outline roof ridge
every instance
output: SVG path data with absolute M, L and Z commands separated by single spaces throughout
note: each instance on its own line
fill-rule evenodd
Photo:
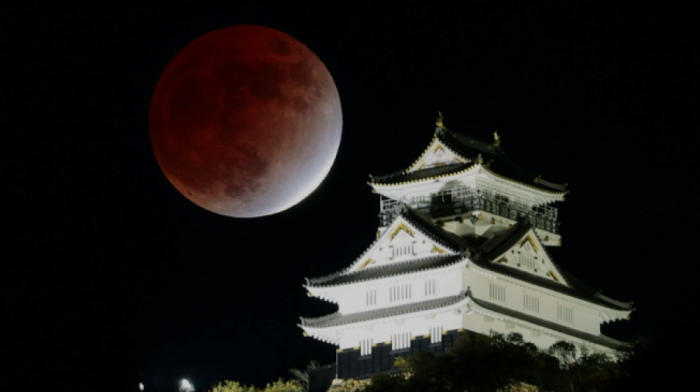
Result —
M 547 328 L 555 331 L 577 337 L 580 339 L 606 346 L 615 349 L 619 349 L 619 347 L 628 348 L 632 346 L 630 343 L 616 340 L 600 333 L 596 335 L 548 320 L 543 319 L 535 316 L 482 299 L 476 298 L 469 291 L 468 297 L 477 305 L 485 309 L 502 314 L 508 317 L 515 318 L 519 320 L 533 324 L 543 328 Z M 601 340 L 597 343 L 595 339 Z
M 331 314 L 347 318 L 334 325 L 331 321 L 331 325 L 319 326 L 322 327 L 329 327 L 390 317 L 408 313 L 413 313 L 450 306 L 466 298 L 465 292 L 452 296 L 443 297 L 424 301 L 411 303 L 361 312 L 351 313 L 343 315 L 338 312 Z M 313 319 L 300 317 L 302 321 L 301 327 L 314 327 L 309 324 L 321 324 L 324 320 L 318 320 L 322 318 Z
M 356 281 L 336 283 L 337 284 L 326 284 L 308 285 L 314 287 L 333 287 L 350 284 L 361 283 L 373 280 L 389 278 L 413 273 L 417 273 L 442 268 L 452 266 L 459 263 L 464 258 L 464 254 L 458 253 L 459 254 L 435 255 L 417 259 L 413 259 L 397 263 L 393 263 L 361 270 L 352 271 L 346 274 L 339 274 L 338 277 L 351 277 L 355 275 L 366 273 L 368 271 L 374 271 L 382 269 L 389 269 L 398 266 L 406 266 L 409 264 L 416 264 L 434 259 L 454 259 L 452 262 L 442 265 L 429 266 L 415 270 L 401 271 L 392 274 L 375 276 L 370 277 Z M 329 281 L 321 282 L 322 284 Z

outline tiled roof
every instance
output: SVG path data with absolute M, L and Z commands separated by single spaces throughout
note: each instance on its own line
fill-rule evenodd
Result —
M 474 298 L 467 294 L 472 299 L 474 303 L 483 308 L 489 310 L 543 327 L 585 340 L 594 343 L 614 349 L 619 349 L 630 348 L 632 344 L 616 340 L 602 334 L 595 335 L 588 333 L 554 322 L 542 319 L 536 316 L 513 310 L 503 306 Z
M 426 231 L 430 231 L 434 236 L 450 243 L 461 250 L 469 253 L 470 260 L 479 267 L 506 275 L 522 281 L 556 291 L 560 293 L 613 309 L 622 310 L 632 310 L 634 305 L 630 302 L 616 301 L 600 295 L 600 291 L 589 287 L 564 271 L 558 266 L 554 265 L 562 275 L 568 286 L 552 280 L 508 266 L 493 262 L 523 238 L 533 226 L 528 217 L 521 217 L 516 220 L 516 224 L 509 229 L 495 235 L 480 245 L 478 239 L 473 240 L 469 237 L 460 237 L 435 225 L 424 214 L 409 208 L 404 215 L 413 223 L 420 226 Z
M 317 328 L 324 328 L 366 321 L 427 310 L 445 307 L 456 303 L 466 298 L 463 294 L 454 296 L 446 297 L 425 301 L 374 310 L 343 315 L 337 312 L 327 316 L 312 319 L 308 318 L 302 318 L 302 326 Z
M 528 314 L 513 310 L 497 304 L 474 298 L 468 291 L 457 295 L 386 308 L 343 315 L 338 312 L 318 318 L 301 318 L 301 326 L 315 328 L 326 328 L 367 321 L 423 311 L 442 308 L 456 304 L 468 298 L 472 300 L 479 307 L 510 317 L 572 336 L 597 344 L 615 349 L 630 348 L 630 344 L 613 339 L 602 334 L 594 335 Z
M 313 286 L 331 286 L 364 281 L 388 277 L 396 275 L 406 274 L 418 271 L 434 269 L 457 263 L 465 257 L 460 254 L 455 255 L 442 255 L 404 262 L 372 267 L 344 274 L 313 279 L 309 279 L 309 283 Z
M 407 207 L 400 215 L 424 233 L 436 241 L 447 245 L 461 253 L 454 260 L 440 259 L 439 260 L 425 259 L 416 262 L 431 266 L 425 268 L 440 268 L 454 262 L 460 258 L 467 257 L 478 267 L 569 296 L 612 309 L 626 311 L 633 310 L 633 303 L 614 300 L 600 294 L 600 290 L 593 289 L 567 273 L 560 266 L 555 266 L 568 285 L 509 266 L 493 262 L 523 238 L 533 226 L 527 217 L 517 218 L 515 225 L 483 242 L 479 238 L 461 237 L 434 224 L 428 215 Z M 422 269 L 419 264 L 402 263 L 386 266 L 390 272 L 383 274 L 378 266 L 361 271 L 368 275 L 358 275 L 358 279 L 354 279 L 354 275 L 360 272 L 342 272 L 319 278 L 311 278 L 307 280 L 311 285 L 324 286 L 356 282 L 361 280 L 377 278 L 408 273 Z
M 469 159 L 473 162 L 477 162 L 479 154 L 490 171 L 508 179 L 548 192 L 561 193 L 566 191 L 566 185 L 549 182 L 519 166 L 507 156 L 499 146 L 447 130 L 440 129 L 437 136 L 440 141 L 459 154 Z M 424 169 L 407 173 L 402 171 L 380 176 L 370 176 L 373 184 L 393 184 L 404 183 L 453 174 L 469 168 L 474 163 L 462 163 Z

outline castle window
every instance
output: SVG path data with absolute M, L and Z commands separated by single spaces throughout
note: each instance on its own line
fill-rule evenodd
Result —
M 367 306 L 376 305 L 376 290 L 368 290 L 366 293 L 366 304 Z
M 427 296 L 431 295 L 434 295 L 436 291 L 434 290 L 436 289 L 435 284 L 435 279 L 429 279 L 425 281 L 425 295 Z
M 557 309 L 557 320 L 572 324 L 573 322 L 573 309 L 574 308 L 565 306 L 558 304 Z
M 403 349 L 410 348 L 411 343 L 410 336 L 410 332 L 395 334 L 391 335 L 392 350 L 399 350 Z
M 523 267 L 525 267 L 529 269 L 534 269 L 536 268 L 536 264 L 535 260 L 531 257 L 527 255 L 523 254 L 519 255 L 519 264 Z
M 524 293 L 524 309 L 535 313 L 539 313 L 539 297 L 534 296 L 526 293 L 525 295 Z
M 366 339 L 360 341 L 360 355 L 363 356 L 371 355 L 372 347 L 372 339 Z
M 489 298 L 504 302 L 505 302 L 505 287 L 503 286 L 492 283 L 489 283 Z
M 412 255 L 414 252 L 414 243 L 404 245 L 396 246 L 392 248 L 392 258 L 394 257 L 398 257 L 406 255 Z
M 439 343 L 442 341 L 442 337 L 443 327 L 441 326 L 437 326 L 439 327 L 434 327 L 430 328 L 430 342 L 431 344 L 435 343 Z
M 404 284 L 402 285 L 394 286 L 390 287 L 390 302 L 405 300 L 411 298 L 411 284 Z

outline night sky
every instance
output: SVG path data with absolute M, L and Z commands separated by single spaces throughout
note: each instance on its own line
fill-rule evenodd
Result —
M 1 120 L 4 167 L 3 192 L 10 196 L 3 213 L 4 251 L 3 319 L 9 367 L 3 369 L 27 389 L 72 380 L 75 389 L 135 390 L 140 380 L 151 390 L 176 391 L 179 379 L 186 376 L 200 392 L 224 378 L 263 386 L 314 359 L 326 364 L 335 361 L 335 347 L 302 336 L 298 316 L 315 317 L 335 311 L 336 306 L 306 297 L 303 278 L 322 276 L 346 267 L 375 240 L 379 197 L 370 191 L 368 174 L 379 175 L 407 168 L 431 141 L 438 110 L 444 114 L 446 127 L 486 141 L 498 130 L 505 153 L 546 180 L 568 184 L 571 192 L 559 206 L 564 247 L 551 251 L 559 266 L 611 298 L 636 302 L 632 321 L 604 327 L 604 332 L 623 340 L 668 324 L 685 325 L 698 318 L 696 270 L 698 115 L 700 85 L 698 43 L 692 39 L 690 10 L 637 4 L 634 8 L 582 6 L 566 1 L 533 8 L 522 2 L 479 2 L 469 6 L 429 2 L 365 7 L 278 2 L 217 2 L 198 0 L 166 3 L 140 2 L 3 2 L 3 60 Z M 179 194 L 161 172 L 150 145 L 147 113 L 153 89 L 164 67 L 188 43 L 211 30 L 237 24 L 257 24 L 281 30 L 306 44 L 325 64 L 336 82 L 343 110 L 343 134 L 338 156 L 326 180 L 303 203 L 274 216 L 255 219 L 226 218 L 199 208 Z

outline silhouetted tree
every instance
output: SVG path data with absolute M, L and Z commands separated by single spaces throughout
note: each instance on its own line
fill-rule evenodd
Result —
M 525 341 L 520 334 L 512 333 L 508 335 L 495 334 L 488 336 L 473 334 L 465 334 L 447 354 L 437 357 L 426 353 L 418 353 L 412 356 L 397 359 L 396 365 L 402 373 L 397 375 L 380 374 L 373 377 L 371 384 L 364 391 L 369 392 L 418 391 L 433 392 L 461 391 L 476 392 L 492 392 L 505 389 L 509 386 L 525 383 L 536 387 L 540 390 L 569 392 L 578 391 L 602 391 L 620 376 L 620 369 L 615 359 L 605 354 L 590 351 L 585 348 L 578 348 L 567 342 L 558 342 L 547 350 L 541 350 L 533 344 Z
M 309 388 L 309 370 L 316 369 L 320 367 L 320 363 L 312 359 L 307 366 L 305 370 L 302 370 L 295 368 L 290 369 L 289 371 L 304 387 L 307 392 Z

